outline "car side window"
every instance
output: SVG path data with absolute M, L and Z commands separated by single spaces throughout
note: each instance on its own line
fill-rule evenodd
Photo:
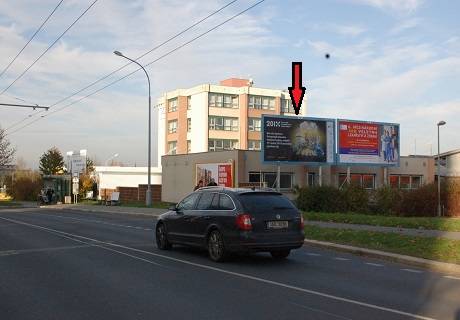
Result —
M 199 195 L 199 193 L 193 193 L 185 198 L 177 205 L 177 209 L 180 210 L 192 210 L 194 207 L 194 205 Z
M 213 200 L 215 193 L 204 192 L 198 202 L 196 209 L 199 210 L 210 210 L 213 202 Z
M 233 202 L 229 196 L 224 194 L 220 194 L 219 197 L 219 210 L 232 210 L 234 209 L 234 205 Z

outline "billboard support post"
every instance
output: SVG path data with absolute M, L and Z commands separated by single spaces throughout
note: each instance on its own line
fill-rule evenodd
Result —
M 319 166 L 318 172 L 318 176 L 319 180 L 318 183 L 321 188 L 322 184 L 322 166 Z
M 388 167 L 384 167 L 383 170 L 384 174 L 383 175 L 384 181 L 383 181 L 385 186 L 388 186 L 389 185 L 388 180 Z
M 277 171 L 276 186 L 277 191 L 280 192 L 280 171 L 281 169 L 280 164 L 281 163 L 277 162 Z
M 347 176 L 346 178 L 348 186 L 351 182 L 351 168 L 349 165 L 347 168 Z

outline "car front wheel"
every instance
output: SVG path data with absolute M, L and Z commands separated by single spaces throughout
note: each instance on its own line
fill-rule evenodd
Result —
M 288 257 L 290 253 L 290 252 L 289 248 L 288 250 L 280 250 L 272 251 L 270 252 L 273 258 L 279 260 L 284 259 Z
M 161 250 L 167 250 L 171 249 L 172 246 L 168 240 L 167 237 L 166 229 L 164 223 L 159 223 L 156 228 L 156 243 L 157 247 Z
M 212 260 L 216 262 L 220 262 L 224 261 L 227 255 L 224 245 L 223 238 L 220 232 L 216 230 L 215 230 L 210 233 L 210 234 L 208 238 L 208 243 L 207 243 L 209 255 L 211 259 Z

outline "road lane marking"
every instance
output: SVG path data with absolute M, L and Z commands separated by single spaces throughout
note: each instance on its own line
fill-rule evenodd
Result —
M 255 281 L 291 290 L 318 296 L 342 302 L 344 302 L 369 308 L 410 317 L 423 320 L 436 320 L 432 318 L 382 306 L 342 297 L 313 290 L 303 288 L 279 282 L 258 277 L 236 272 L 223 269 L 189 261 L 139 249 L 138 249 L 116 244 L 111 244 L 106 242 L 91 238 L 69 233 L 54 229 L 28 223 L 22 221 L 0 217 L 0 219 L 43 230 L 47 232 L 67 238 L 78 242 L 87 243 L 83 241 L 71 237 L 79 238 L 107 245 L 149 255 L 167 260 L 173 261 L 200 268 L 238 277 Z M 127 254 L 123 252 L 111 249 L 104 246 L 94 245 L 96 246 L 111 251 L 139 260 L 152 264 L 157 265 L 155 262 L 139 257 Z M 166 267 L 165 266 L 157 264 L 162 267 Z
M 413 273 L 422 273 L 422 271 L 420 270 L 405 268 L 401 269 L 400 270 Z
M 383 264 L 373 263 L 366 262 L 365 264 L 370 266 L 379 267 L 384 267 L 384 266 Z
M 141 230 L 149 231 L 153 231 L 153 229 L 151 228 L 146 228 L 138 226 L 125 225 L 121 224 L 111 223 L 99 220 L 92 220 L 77 218 L 64 216 L 58 215 L 53 215 L 41 213 L 39 214 L 42 215 L 50 217 L 55 217 L 73 220 L 78 221 L 82 221 L 92 223 L 108 225 L 121 227 L 138 229 Z
M 456 280 L 460 280 L 460 277 L 450 276 L 448 275 L 443 277 L 446 278 Z
M 44 248 L 26 249 L 8 250 L 4 251 L 0 251 L 0 257 L 4 256 L 8 256 L 22 254 L 29 253 L 42 252 L 46 252 L 62 250 L 74 249 L 79 248 L 85 248 L 94 246 L 90 244 L 88 245 L 80 245 L 70 246 L 52 247 Z
M 348 261 L 352 259 L 339 257 L 334 257 L 335 260 L 342 261 Z
M 349 320 L 353 320 L 350 318 L 346 317 L 332 313 L 318 309 L 314 308 L 304 305 L 292 302 L 290 302 L 290 304 L 303 308 L 309 310 L 320 313 L 324 314 L 340 319 Z
M 61 231 L 54 229 L 32 224 L 17 220 L 0 217 L 0 219 L 6 220 L 12 222 L 34 228 L 43 230 L 49 233 L 57 235 L 67 239 L 88 245 L 95 247 L 102 248 L 102 249 L 114 252 L 142 261 L 146 262 L 150 264 L 158 266 L 168 268 L 161 264 L 139 257 L 128 254 L 117 250 L 100 245 L 89 243 L 82 240 L 76 239 L 74 238 L 80 238 L 112 246 L 120 247 L 124 248 L 125 246 L 115 244 L 98 240 Z

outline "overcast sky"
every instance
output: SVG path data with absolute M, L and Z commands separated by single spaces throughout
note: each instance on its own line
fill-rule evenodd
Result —
M 416 146 L 418 155 L 437 151 L 436 122 L 446 119 L 447 125 L 442 128 L 441 151 L 460 148 L 460 35 L 460 2 L 445 0 L 349 0 L 295 1 L 267 0 L 255 8 L 196 41 L 148 67 L 151 76 L 153 103 L 162 92 L 204 83 L 214 83 L 229 77 L 252 77 L 257 87 L 285 89 L 291 84 L 291 61 L 303 61 L 303 79 L 307 88 L 308 112 L 311 116 L 394 122 L 401 124 L 402 155 L 413 154 Z M 137 57 L 230 1 L 192 0 L 185 1 L 171 0 L 99 0 L 28 72 L 0 97 L 0 102 L 22 103 L 18 98 L 31 103 L 48 106 L 79 90 L 125 64 L 125 60 L 111 53 L 117 49 L 131 57 Z M 93 87 L 51 108 L 47 113 L 25 109 L 0 107 L 0 127 L 8 128 L 8 137 L 17 149 L 17 156 L 23 158 L 29 166 L 37 167 L 39 156 L 53 145 L 64 153 L 70 150 L 87 149 L 89 155 L 101 162 L 117 152 L 124 165 L 146 165 L 147 89 L 145 75 L 139 72 L 89 98 L 55 113 L 51 113 L 136 69 L 131 65 Z M 7 66 L 57 4 L 59 0 L 0 0 L 0 72 Z M 0 80 L 0 93 L 39 56 L 94 0 L 64 0 L 48 22 Z M 140 60 L 141 64 L 148 63 L 258 1 L 240 0 L 197 27 Z M 34 119 L 39 120 L 24 128 L 20 128 Z M 331 59 L 324 59 L 324 53 L 330 53 Z

